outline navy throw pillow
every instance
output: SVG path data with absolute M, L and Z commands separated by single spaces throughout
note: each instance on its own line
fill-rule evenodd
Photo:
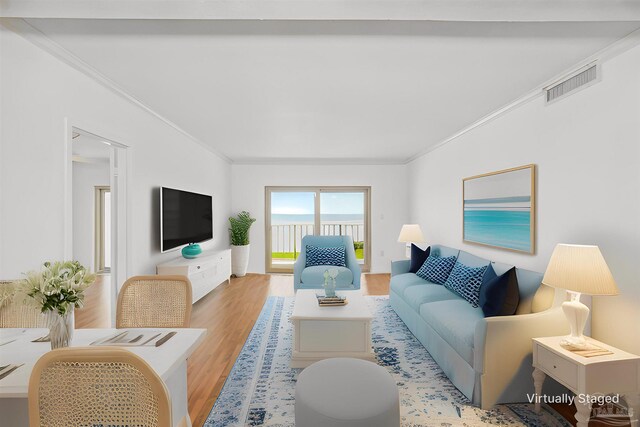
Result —
M 322 265 L 346 267 L 346 261 L 345 248 L 344 246 L 332 247 L 320 247 L 308 245 L 306 248 L 306 267 L 317 266 Z
M 452 271 L 444 285 L 445 287 L 459 295 L 467 301 L 474 307 L 479 307 L 479 301 L 480 289 L 483 282 L 483 278 L 488 267 L 488 265 L 479 267 L 469 267 L 457 261 Z
M 420 277 L 430 282 L 437 284 L 444 284 L 449 276 L 453 267 L 456 262 L 456 256 L 445 257 L 441 258 L 436 256 L 430 255 L 424 263 L 416 273 Z
M 494 278 L 484 283 L 480 290 L 479 304 L 483 311 L 485 317 L 511 315 L 515 314 L 520 301 L 517 278 L 515 266 L 502 275 Z
M 430 253 L 430 247 L 428 247 L 424 250 L 412 243 L 411 246 L 411 252 L 410 267 L 409 272 L 413 273 L 417 273 L 417 272 L 424 263 L 428 257 Z

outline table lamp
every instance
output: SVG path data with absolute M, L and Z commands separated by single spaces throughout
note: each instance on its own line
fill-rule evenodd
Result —
M 398 238 L 398 242 L 406 243 L 406 252 L 405 254 L 408 259 L 411 255 L 411 242 L 419 243 L 424 242 L 424 237 L 421 229 L 418 224 L 406 224 L 402 226 L 400 234 Z
M 589 313 L 589 308 L 579 301 L 582 293 L 589 295 L 618 295 L 618 289 L 611 273 L 598 247 L 589 245 L 558 244 L 554 250 L 543 278 L 542 283 L 551 287 L 564 289 L 570 294 L 570 301 L 566 301 L 562 304 L 562 308 L 569 322 L 571 334 L 560 343 L 574 348 L 583 348 L 588 347 L 583 332 Z

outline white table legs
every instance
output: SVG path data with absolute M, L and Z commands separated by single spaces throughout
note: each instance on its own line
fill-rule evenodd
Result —
M 173 426 L 177 426 L 182 419 L 186 415 L 187 427 L 192 427 L 188 412 L 187 391 L 187 362 L 185 359 L 172 375 L 165 382 L 171 398 L 172 408 L 172 414 Z
M 576 427 L 588 427 L 589 420 L 591 415 L 591 410 L 592 404 L 586 398 L 584 402 L 581 402 L 581 399 L 576 399 L 575 404 L 577 411 L 575 415 L 575 418 L 577 422 Z
M 536 413 L 539 413 L 541 409 L 541 405 L 540 401 L 542 393 L 542 387 L 546 377 L 546 374 L 542 370 L 535 368 L 532 374 L 533 379 L 534 383 L 535 397 L 536 397 L 535 404 L 535 409 Z

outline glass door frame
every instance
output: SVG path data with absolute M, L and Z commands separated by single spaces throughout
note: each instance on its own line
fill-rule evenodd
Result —
M 361 268 L 362 272 L 369 272 L 371 265 L 371 186 L 265 186 L 265 271 L 268 273 L 293 273 L 293 267 L 274 267 L 272 264 L 272 243 L 271 210 L 271 193 L 276 192 L 302 192 L 315 193 L 314 202 L 314 235 L 320 235 L 321 229 L 321 202 L 320 193 L 363 193 L 364 197 L 364 233 L 365 237 L 364 248 L 364 259 Z

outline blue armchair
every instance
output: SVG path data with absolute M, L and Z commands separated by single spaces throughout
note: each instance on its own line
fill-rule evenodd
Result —
M 336 279 L 336 286 L 337 290 L 349 290 L 360 289 L 360 282 L 361 270 L 356 258 L 353 242 L 351 236 L 319 236 L 307 235 L 302 238 L 300 253 L 294 265 L 294 289 L 321 289 L 324 284 L 324 272 L 332 266 L 314 266 L 306 267 L 306 249 L 307 245 L 322 247 L 328 247 L 345 246 L 346 262 L 346 267 L 332 267 L 338 269 L 339 273 Z

